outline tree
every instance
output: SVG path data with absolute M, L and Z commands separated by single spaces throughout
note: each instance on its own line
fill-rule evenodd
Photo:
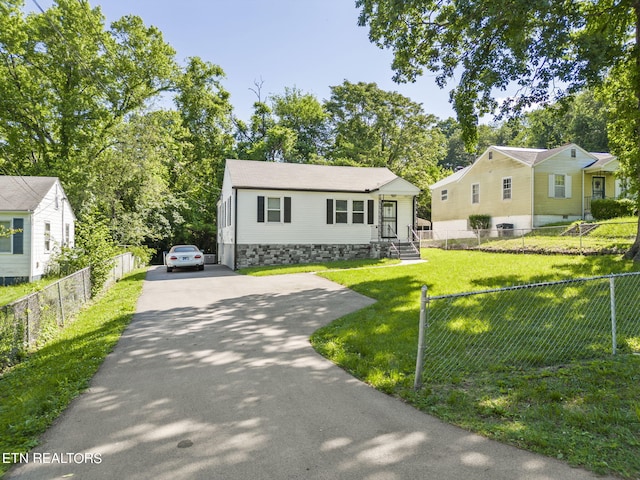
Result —
M 295 142 L 285 160 L 289 162 L 305 163 L 324 156 L 329 141 L 328 122 L 328 116 L 322 104 L 312 94 L 304 93 L 296 88 L 285 88 L 284 95 L 272 95 L 273 112 L 276 117 L 278 125 L 295 133 Z
M 588 151 L 597 152 L 604 152 L 609 150 L 607 133 L 607 117 L 605 105 L 596 98 L 593 91 L 588 90 L 577 95 L 549 105 L 541 107 L 525 114 L 523 118 L 523 128 L 517 138 L 517 142 L 522 146 L 537 148 L 552 148 L 569 143 L 576 143 Z
M 7 0 L 0 5 L 0 157 L 4 158 L 3 168 L 10 173 L 26 175 L 54 175 L 60 177 L 75 209 L 82 212 L 82 206 L 97 191 L 95 162 L 111 144 L 113 131 L 131 114 L 143 108 L 150 99 L 171 88 L 176 68 L 173 49 L 163 41 L 161 33 L 153 27 L 145 27 L 139 17 L 129 16 L 114 22 L 109 30 L 105 29 L 103 16 L 99 8 L 90 9 L 86 2 L 75 0 L 58 0 L 48 11 L 23 15 L 23 0 Z
M 285 162 L 294 156 L 294 150 L 298 140 L 296 131 L 279 122 L 274 113 L 273 107 L 269 105 L 269 98 L 263 99 L 262 94 L 263 81 L 253 83 L 256 89 L 252 89 L 258 98 L 254 104 L 254 112 L 248 125 L 236 118 L 236 134 L 238 157 L 253 160 Z
M 191 147 L 183 150 L 181 160 L 167 165 L 171 172 L 170 179 L 170 187 L 185 203 L 186 208 L 180 209 L 185 221 L 172 238 L 173 242 L 188 243 L 195 243 L 205 250 L 212 251 L 215 247 L 216 206 L 223 180 L 225 159 L 229 157 L 234 145 L 232 130 L 232 108 L 229 94 L 221 84 L 225 74 L 221 67 L 195 57 L 189 59 L 187 66 L 177 80 L 175 102 L 183 131 L 181 139 Z
M 110 230 L 110 235 L 118 245 L 137 245 L 148 244 L 155 245 L 167 238 L 171 238 L 184 222 L 183 213 L 188 207 L 180 192 L 171 190 L 169 173 L 174 166 L 184 163 L 184 152 L 189 149 L 185 142 L 186 133 L 182 127 L 178 113 L 173 111 L 159 111 L 146 114 L 130 115 L 127 121 L 114 130 L 114 141 L 96 160 L 96 181 L 100 186 L 99 194 L 93 195 L 90 203 L 84 208 L 101 214 Z
M 333 143 L 329 150 L 328 157 L 332 162 L 373 167 L 385 167 L 412 182 L 422 190 L 418 203 L 419 216 L 429 217 L 429 185 L 444 176 L 444 172 L 438 165 L 439 160 L 445 156 L 446 142 L 444 136 L 436 125 L 437 117 L 423 113 L 422 106 L 396 92 L 389 92 L 382 90 L 374 83 L 353 83 L 346 81 L 341 85 L 331 87 L 331 96 L 325 104 L 332 130 Z
M 359 24 L 369 26 L 370 39 L 381 47 L 392 48 L 394 55 L 395 81 L 413 81 L 427 70 L 436 73 L 436 81 L 442 87 L 456 75 L 461 79 L 451 93 L 451 99 L 463 129 L 463 137 L 469 146 L 476 142 L 476 124 L 481 116 L 494 112 L 498 105 L 493 93 L 505 90 L 515 84 L 520 91 L 500 107 L 503 112 L 516 111 L 526 106 L 548 102 L 567 94 L 573 94 L 587 87 L 605 84 L 610 72 L 614 71 L 624 77 L 611 80 L 607 88 L 620 90 L 623 94 L 617 98 L 609 97 L 614 103 L 608 105 L 611 123 L 618 125 L 610 148 L 628 172 L 636 193 L 640 184 L 640 51 L 638 43 L 640 32 L 640 3 L 631 1 L 585 0 L 565 2 L 519 0 L 473 0 L 460 2 L 373 0 L 357 0 L 356 5 L 361 8 Z M 636 240 L 626 256 L 640 262 L 640 220 Z

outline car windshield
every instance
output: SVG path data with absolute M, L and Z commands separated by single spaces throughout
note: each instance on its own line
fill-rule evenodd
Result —
M 190 246 L 185 246 L 181 247 L 175 247 L 173 251 L 176 252 L 182 253 L 183 252 L 193 252 L 197 251 L 196 247 Z

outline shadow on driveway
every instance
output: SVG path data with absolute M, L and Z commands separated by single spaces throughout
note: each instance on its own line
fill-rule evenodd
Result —
M 309 273 L 257 278 L 237 275 L 222 266 L 208 267 L 202 272 L 170 273 L 156 267 L 149 272 L 135 317 L 112 354 L 108 356 L 87 392 L 80 396 L 43 438 L 43 443 L 34 452 L 77 452 L 99 454 L 100 463 L 27 463 L 12 471 L 9 478 L 47 479 L 68 476 L 84 479 L 118 478 L 135 479 L 414 479 L 572 479 L 601 478 L 550 459 L 508 447 L 445 424 L 359 382 L 315 352 L 307 340 L 314 330 L 341 316 L 372 304 L 372 300 Z

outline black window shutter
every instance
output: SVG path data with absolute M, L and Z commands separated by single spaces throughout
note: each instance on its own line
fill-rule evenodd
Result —
M 13 218 L 13 228 L 20 231 L 13 235 L 13 254 L 24 254 L 24 245 L 23 247 L 24 239 L 24 219 L 20 218 Z
M 367 223 L 371 225 L 374 224 L 374 200 L 368 200 L 367 203 Z
M 287 223 L 291 223 L 291 197 L 284 197 L 284 222 Z
M 333 210 L 333 199 L 327 199 L 326 204 L 327 204 L 326 221 L 327 224 L 333 224 L 333 219 L 334 215 Z
M 263 196 L 258 196 L 257 199 L 257 221 L 260 222 L 264 222 L 265 220 L 265 197 Z

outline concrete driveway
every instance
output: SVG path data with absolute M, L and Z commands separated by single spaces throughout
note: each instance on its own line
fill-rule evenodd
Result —
M 209 266 L 202 272 L 166 272 L 160 266 L 150 270 L 133 321 L 94 378 L 91 385 L 45 435 L 40 446 L 7 476 L 14 479 L 258 479 L 357 479 L 385 480 L 406 479 L 561 480 L 602 478 L 557 461 L 496 443 L 443 423 L 365 385 L 315 353 L 307 339 L 313 331 L 335 319 L 372 303 L 369 299 L 312 274 L 300 274 L 258 278 L 239 276 L 222 266 Z

